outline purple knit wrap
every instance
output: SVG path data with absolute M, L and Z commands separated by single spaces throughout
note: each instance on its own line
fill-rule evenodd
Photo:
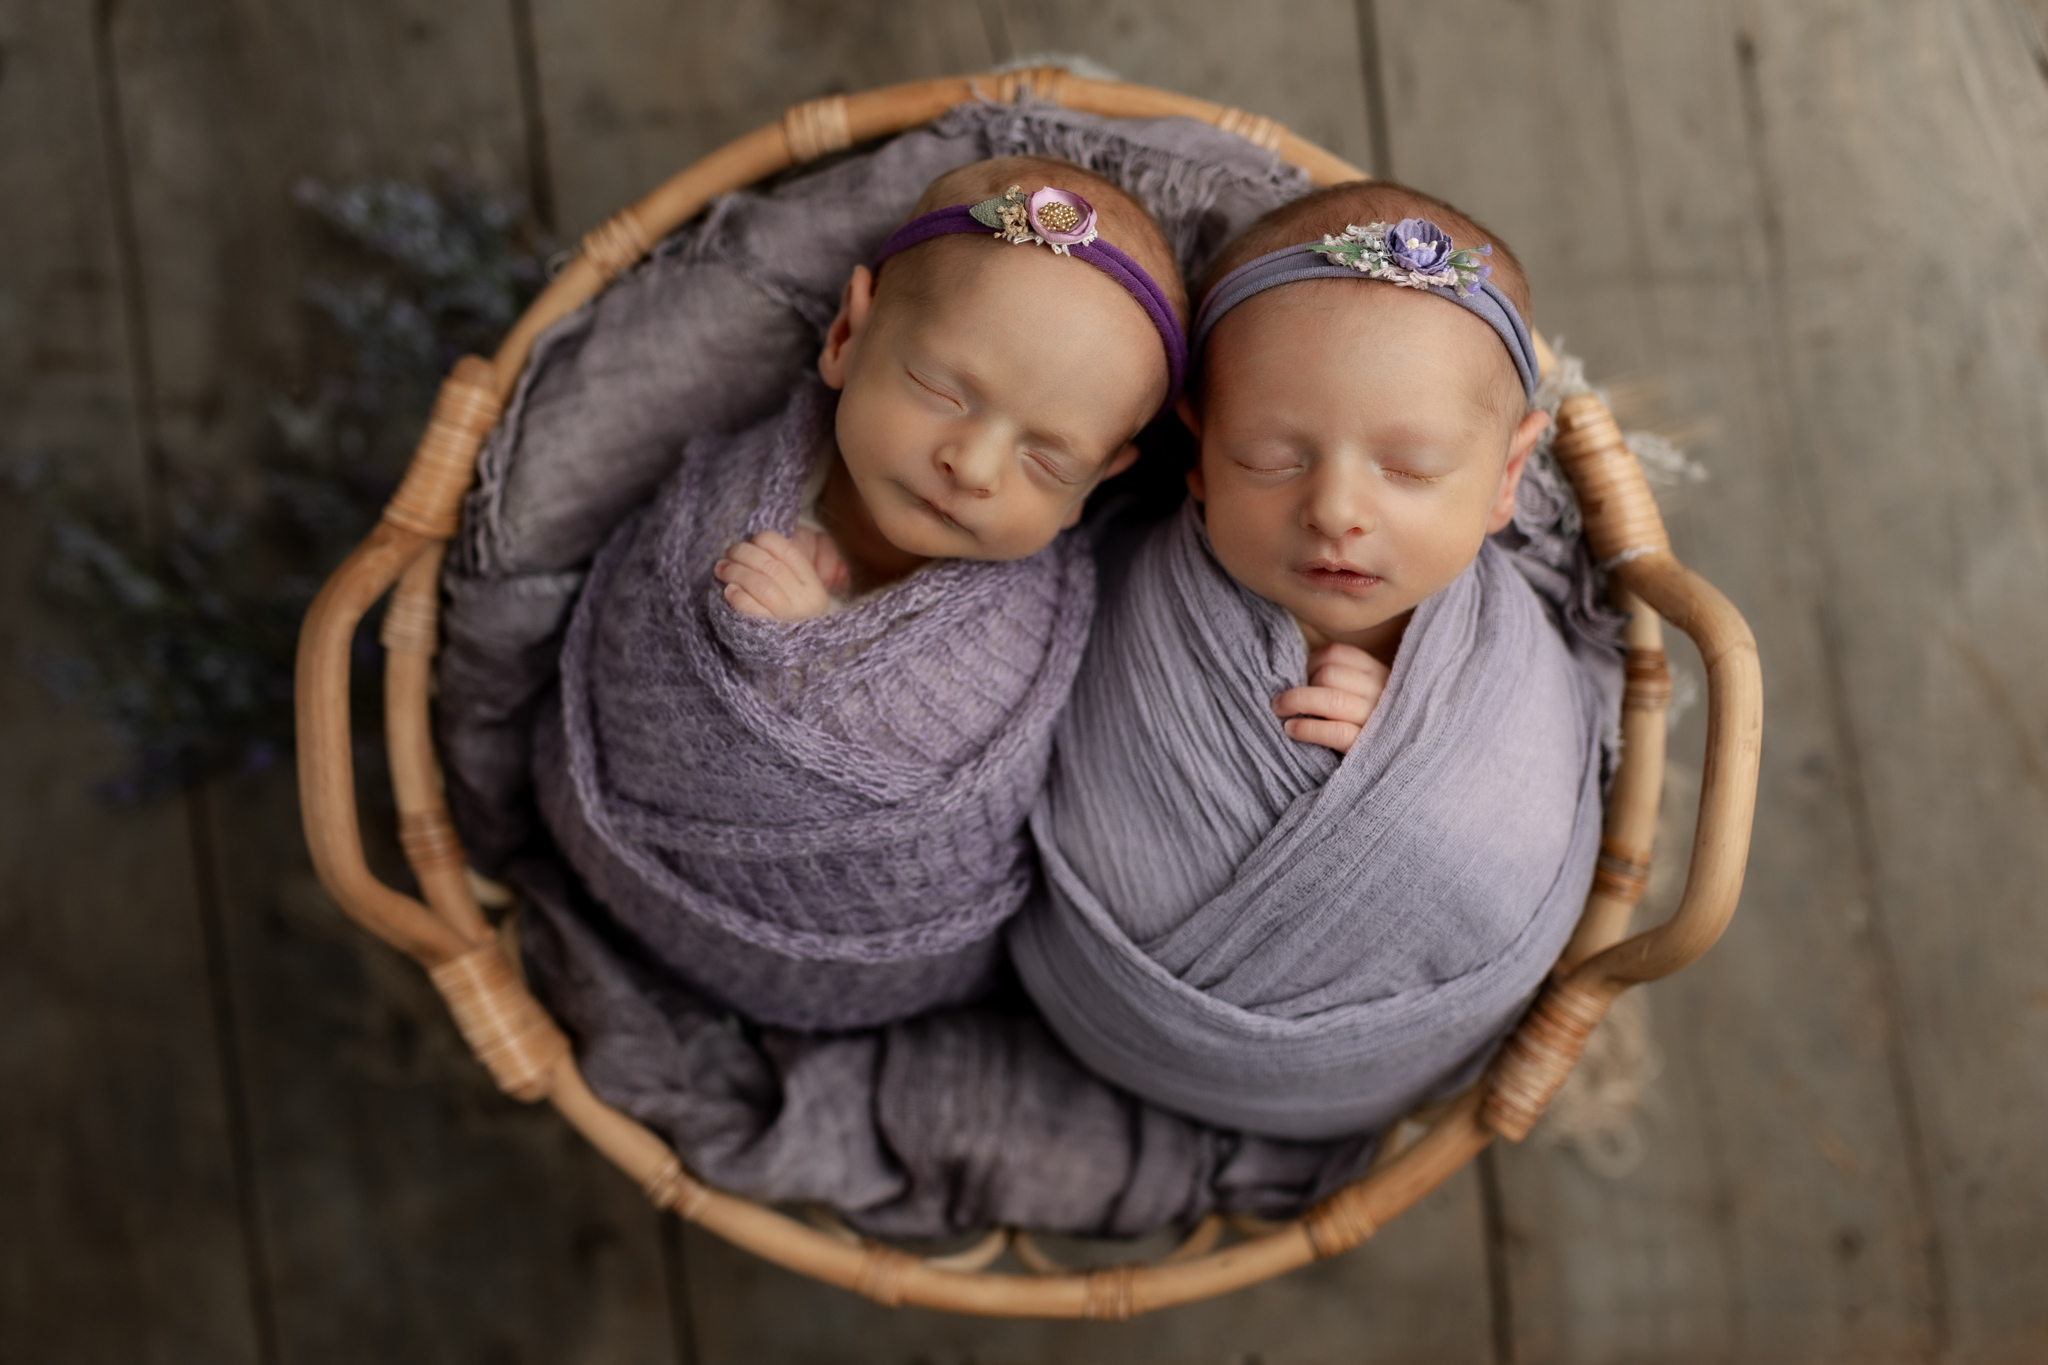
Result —
M 651 509 L 617 532 L 596 563 L 563 645 L 559 723 L 543 724 L 535 764 L 544 812 L 563 852 L 619 920 L 677 978 L 757 1021 L 805 1029 L 842 1029 L 882 1023 L 976 995 L 994 971 L 1000 926 L 1022 903 L 1034 882 L 1024 822 L 1044 776 L 1054 725 L 1084 648 L 1093 604 L 1093 563 L 1072 536 L 1021 562 L 939 561 L 835 614 L 792 625 L 745 616 L 726 603 L 711 569 L 728 545 L 767 529 L 794 530 L 806 476 L 828 446 L 834 395 L 811 380 L 782 415 L 733 439 L 693 444 Z

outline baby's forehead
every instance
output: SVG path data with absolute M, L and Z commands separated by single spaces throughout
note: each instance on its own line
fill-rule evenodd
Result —
M 1224 394 L 1235 405 L 1259 402 L 1277 373 L 1369 379 L 1375 370 L 1401 372 L 1409 382 L 1393 396 L 1456 395 L 1491 414 L 1506 412 L 1517 416 L 1527 407 L 1516 365 L 1488 324 L 1453 303 L 1425 292 L 1376 281 L 1325 278 L 1291 282 L 1252 296 L 1220 319 L 1207 340 L 1195 388 L 1204 405 Z M 1427 332 L 1432 360 L 1426 375 L 1415 376 L 1401 339 Z M 1332 385 L 1328 400 L 1333 404 L 1354 401 L 1356 387 Z
M 1133 306 L 1122 290 L 1105 276 L 1082 261 L 963 234 L 933 239 L 891 260 L 877 290 L 879 300 L 906 304 L 905 322 L 931 325 L 969 319 L 998 330 L 1028 316 L 1041 329 L 1065 316 L 1077 329 L 1106 311 L 1118 311 Z M 1044 343 L 1049 337 L 1016 339 Z

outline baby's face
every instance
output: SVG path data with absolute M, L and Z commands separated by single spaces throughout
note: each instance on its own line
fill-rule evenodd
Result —
M 1346 642 L 1389 657 L 1409 611 L 1457 577 L 1475 557 L 1486 534 L 1508 524 L 1524 459 L 1548 420 L 1541 412 L 1521 414 L 1521 391 L 1502 343 L 1483 321 L 1437 297 L 1384 285 L 1334 280 L 1293 283 L 1260 294 L 1226 315 L 1207 341 L 1197 424 L 1202 456 L 1189 484 L 1203 506 L 1209 536 L 1222 566 L 1242 585 L 1293 613 L 1313 643 Z
M 840 455 L 878 531 L 901 551 L 926 558 L 1017 559 L 1034 554 L 1077 520 L 1089 491 L 1136 457 L 1130 441 L 1164 398 L 1167 371 L 1163 344 L 1141 308 L 1117 284 L 1088 264 L 1044 250 L 956 236 L 917 249 L 956 253 L 935 270 L 922 298 L 888 301 L 889 275 L 884 273 L 878 296 L 866 269 L 857 268 L 820 360 L 821 375 L 842 393 L 835 424 Z

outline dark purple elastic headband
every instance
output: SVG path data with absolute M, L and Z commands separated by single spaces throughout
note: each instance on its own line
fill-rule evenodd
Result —
M 1187 365 L 1187 344 L 1177 316 L 1165 293 L 1144 268 L 1116 247 L 1098 238 L 1091 241 L 1066 246 L 1063 253 L 1088 263 L 1112 278 L 1135 298 L 1157 329 L 1165 348 L 1169 372 L 1169 388 L 1161 413 L 1171 408 L 1181 391 Z M 908 248 L 938 236 L 963 233 L 1001 237 L 973 215 L 969 206 L 959 205 L 931 212 L 908 222 L 891 234 L 878 250 L 872 265 L 877 271 L 888 258 Z

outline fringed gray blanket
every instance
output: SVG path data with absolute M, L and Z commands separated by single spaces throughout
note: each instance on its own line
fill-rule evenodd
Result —
M 887 1027 L 831 1036 L 746 1028 L 637 962 L 639 955 L 554 862 L 517 864 L 525 961 L 541 997 L 575 1040 L 578 1062 L 595 1092 L 661 1133 L 701 1179 L 757 1199 L 825 1203 L 877 1236 L 930 1237 L 1005 1225 L 1101 1236 L 1129 1236 L 1192 1222 L 1212 1211 L 1288 1217 L 1357 1173 L 1374 1150 L 1369 1139 L 1309 1146 L 1218 1131 L 1137 1101 L 1079 1067 L 1020 1001 L 954 1010 Z
M 1085 645 L 1094 601 L 1094 570 L 1085 542 L 1071 533 L 1021 562 L 938 561 L 842 610 L 794 625 L 746 616 L 727 603 L 711 569 L 728 546 L 768 528 L 793 533 L 811 468 L 828 455 L 835 395 L 814 378 L 800 387 L 785 413 L 736 438 L 695 442 L 651 509 L 621 528 L 595 565 L 572 621 L 561 658 L 560 706 L 543 726 L 535 770 L 543 809 L 562 852 L 653 961 L 712 999 L 758 1022 L 811 1030 L 867 1027 L 973 998 L 992 983 L 1000 929 L 1034 884 L 1025 822 L 1043 781 L 1053 727 Z
M 1518 1016 L 1568 938 L 1591 881 L 1600 832 L 1603 759 L 1611 684 L 1582 665 L 1510 553 L 1489 541 L 1468 571 L 1416 609 L 1372 720 L 1346 756 L 1287 738 L 1269 701 L 1305 678 L 1306 644 L 1289 615 L 1230 581 L 1212 555 L 1192 503 L 1147 542 L 1106 597 L 1075 694 L 1059 729 L 1054 773 L 1033 822 L 1050 894 L 1012 927 L 1009 944 L 1020 975 L 1053 1031 L 1093 1070 L 1149 1100 L 1214 1124 L 1304 1140 L 1370 1131 L 1472 1073 Z

